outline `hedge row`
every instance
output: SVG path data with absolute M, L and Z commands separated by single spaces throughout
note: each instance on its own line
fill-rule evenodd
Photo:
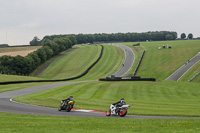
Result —
M 5 55 L 5 56 L 0 57 L 0 73 L 4 74 L 17 75 L 28 75 L 36 69 L 36 68 L 47 60 L 57 55 L 61 52 L 66 50 L 70 48 L 74 45 L 76 44 L 76 38 L 73 36 L 64 36 L 66 37 L 58 38 L 54 38 L 53 40 L 45 39 L 42 40 L 42 47 L 33 52 L 29 53 L 28 55 L 24 57 L 19 55 L 14 57 L 12 56 Z

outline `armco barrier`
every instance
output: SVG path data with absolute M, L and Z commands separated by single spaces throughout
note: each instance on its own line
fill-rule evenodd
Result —
M 38 82 L 54 82 L 63 81 L 67 81 L 77 79 L 84 76 L 85 75 L 89 72 L 89 71 L 101 58 L 102 57 L 104 48 L 102 44 L 101 46 L 102 46 L 101 52 L 99 57 L 86 71 L 80 75 L 75 77 L 65 79 L 51 80 L 37 80 L 23 81 L 14 81 L 4 82 L 0 82 L 0 85 L 11 84 L 25 83 Z
M 99 81 L 156 81 L 156 79 L 154 78 L 138 78 L 124 79 L 118 79 L 104 78 L 106 79 L 100 78 Z
M 200 72 L 199 72 L 189 80 L 187 81 L 190 82 L 199 75 L 200 75 Z
M 138 70 L 144 56 L 145 52 L 145 50 L 144 50 L 139 61 L 137 66 L 133 74 L 133 76 L 135 76 Z

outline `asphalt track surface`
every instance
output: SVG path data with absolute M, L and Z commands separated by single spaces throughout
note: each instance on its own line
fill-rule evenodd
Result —
M 167 80 L 177 81 L 191 68 L 197 63 L 200 61 L 200 53 L 199 53 L 187 62 L 181 67 L 166 79 Z
M 112 75 L 115 75 L 117 77 L 121 77 L 122 76 L 131 69 L 132 66 L 135 59 L 135 56 L 132 50 L 132 49 L 127 46 L 124 45 L 112 44 L 118 47 L 122 48 L 125 54 L 125 60 L 123 64 L 119 70 L 118 72 L 117 70 L 117 72 Z
M 45 107 L 27 104 L 21 103 L 16 102 L 11 99 L 13 98 L 34 93 L 57 87 L 60 86 L 71 84 L 86 82 L 94 82 L 92 81 L 77 81 L 75 82 L 67 82 L 61 83 L 51 84 L 40 86 L 17 90 L 0 93 L 0 112 L 14 113 L 21 114 L 43 115 L 54 116 L 67 116 L 86 117 L 106 117 L 105 113 L 98 113 L 86 112 L 82 112 L 82 110 L 76 111 L 67 112 L 65 111 L 58 111 L 58 109 L 56 108 Z M 200 117 L 175 117 L 155 116 L 145 116 L 131 115 L 127 115 L 123 118 L 139 118 L 158 119 L 200 119 Z M 106 118 L 116 117 L 119 118 L 119 116 L 111 116 L 109 117 Z

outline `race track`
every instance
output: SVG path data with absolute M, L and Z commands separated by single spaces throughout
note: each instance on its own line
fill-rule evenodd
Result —
M 130 70 L 134 62 L 135 57 L 133 52 L 132 49 L 127 46 L 124 45 L 112 44 L 123 49 L 125 54 L 125 60 L 123 64 L 119 70 L 118 72 L 117 70 L 117 72 L 112 75 L 115 75 L 116 77 L 120 77 L 124 75 L 124 74 Z
M 27 114 L 40 115 L 59 116 L 69 116 L 88 117 L 106 117 L 105 113 L 100 112 L 95 113 L 91 112 L 86 112 L 83 110 L 77 110 L 69 112 L 62 111 L 58 111 L 57 108 L 53 108 L 38 106 L 28 104 L 20 103 L 16 102 L 12 100 L 13 98 L 17 97 L 34 93 L 41 91 L 42 91 L 64 85 L 71 84 L 79 83 L 84 82 L 94 82 L 92 81 L 78 81 L 74 82 L 69 82 L 61 83 L 51 84 L 23 89 L 13 91 L 3 92 L 5 93 L 0 93 L 0 112 L 16 113 L 21 114 Z M 164 119 L 200 119 L 200 117 L 175 117 L 155 116 L 144 116 L 130 115 L 126 115 L 125 118 L 137 118 Z M 124 67 L 123 66 L 120 70 L 123 72 L 118 71 L 120 76 L 121 73 L 122 75 L 125 73 L 126 73 L 128 68 Z M 134 60 L 133 58 L 128 58 L 128 56 L 126 56 L 125 65 L 127 65 L 126 62 L 130 62 Z M 116 117 L 120 117 L 118 116 L 111 116 L 107 118 Z M 126 51 L 128 50 L 123 50 Z
M 187 62 L 180 68 L 167 78 L 166 80 L 178 81 L 184 74 L 198 62 L 200 61 L 200 53 L 199 53 Z

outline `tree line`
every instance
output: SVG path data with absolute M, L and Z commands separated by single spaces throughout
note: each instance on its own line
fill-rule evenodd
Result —
M 162 31 L 155 31 L 157 32 L 153 32 L 135 33 L 115 33 L 107 34 L 109 33 L 89 34 L 81 34 L 75 35 L 78 43 L 80 44 L 82 43 L 86 43 L 103 42 L 127 42 L 144 41 L 156 41 L 171 40 L 175 40 L 177 38 L 177 34 L 176 32 Z
M 177 34 L 176 32 L 164 31 L 156 31 L 154 32 L 135 33 L 109 33 L 104 33 L 86 34 L 69 34 L 75 36 L 78 44 L 87 43 L 105 42 L 126 42 L 143 41 L 157 41 L 170 40 L 174 40 L 177 38 Z M 57 38 L 65 36 L 66 35 L 55 35 L 51 36 L 46 36 L 45 38 L 52 40 L 55 38 Z
M 28 75 L 32 72 L 40 65 L 46 61 L 54 56 L 58 55 L 61 52 L 66 50 L 70 48 L 77 43 L 75 36 L 64 36 L 59 38 L 49 39 L 44 37 L 41 42 L 42 46 L 42 47 L 33 52 L 29 53 L 28 55 L 24 57 L 19 55 L 12 57 L 14 56 L 9 56 L 7 55 L 0 57 L 0 72 L 4 74 L 17 75 Z

